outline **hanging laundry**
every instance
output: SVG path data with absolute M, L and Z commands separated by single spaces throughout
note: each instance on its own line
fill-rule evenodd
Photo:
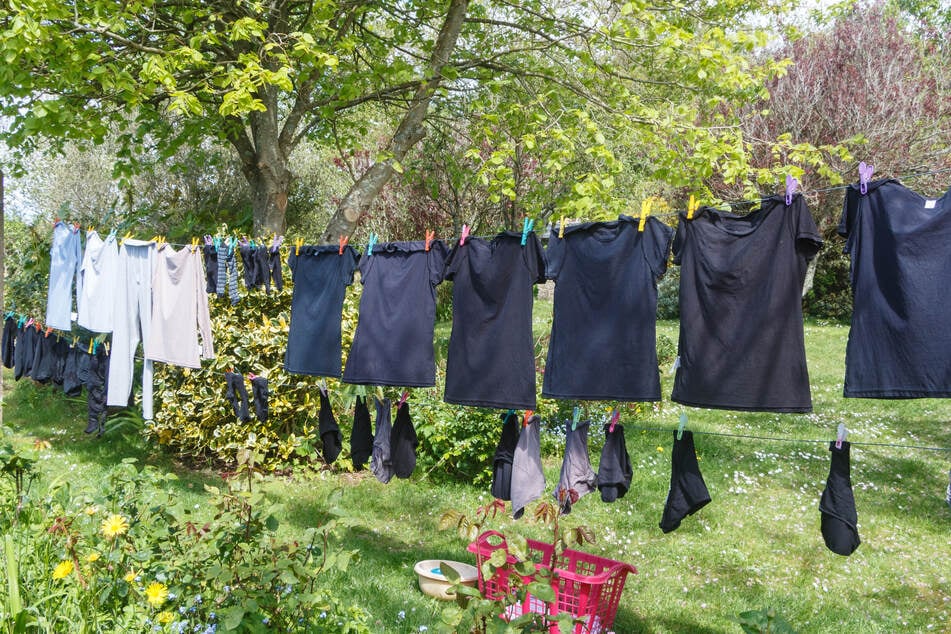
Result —
M 354 417 L 350 443 L 351 458 L 355 471 L 364 469 L 373 452 L 374 443 L 370 420 L 370 416 L 365 397 L 357 396 L 354 411 Z
M 202 259 L 198 251 L 185 247 L 177 251 L 167 244 L 162 244 L 155 253 L 150 328 L 149 335 L 144 345 L 146 359 L 196 369 L 201 367 L 201 358 L 210 359 L 215 357 L 207 295 L 202 290 L 202 282 L 204 275 Z M 201 336 L 201 346 L 199 346 L 199 331 Z
M 240 422 L 245 423 L 250 421 L 249 407 L 247 390 L 244 384 L 244 378 L 242 374 L 231 372 L 225 372 L 226 390 L 226 398 L 231 404 L 236 417 Z
M 35 340 L 33 361 L 30 373 L 30 377 L 36 382 L 44 384 L 50 382 L 53 374 L 55 361 L 54 356 L 54 344 L 56 339 L 55 335 L 51 337 L 48 333 L 39 332 Z
M 81 393 L 83 388 L 87 382 L 91 355 L 84 349 L 75 345 L 71 345 L 68 351 L 64 368 L 63 383 L 63 390 L 66 396 L 73 397 L 78 397 Z
M 422 387 L 435 386 L 434 330 L 436 305 L 436 286 L 441 282 L 447 250 L 442 241 L 432 241 L 427 251 L 425 241 L 411 242 L 393 242 L 374 245 L 371 255 L 362 257 L 358 268 L 363 289 L 360 302 L 358 323 L 343 375 L 343 381 L 354 384 Z
M 540 439 L 540 419 L 539 415 L 532 415 L 521 431 L 513 457 L 511 484 L 511 502 L 513 519 L 519 519 L 523 515 L 525 507 L 531 502 L 543 496 L 546 484 L 541 458 Z
M 30 376 L 33 365 L 38 333 L 32 325 L 25 325 L 19 328 L 15 344 L 14 353 L 14 378 L 18 381 L 24 376 Z
M 394 476 L 404 479 L 411 477 L 416 465 L 416 449 L 418 445 L 418 438 L 410 416 L 410 407 L 408 402 L 403 402 L 402 406 L 398 406 L 396 417 L 391 434 L 391 448 L 390 453 Z
M 444 398 L 447 403 L 507 409 L 534 409 L 536 401 L 534 345 L 532 331 L 533 285 L 545 281 L 545 265 L 539 240 L 533 231 L 528 233 L 525 246 L 521 245 L 522 233 L 504 231 L 491 240 L 472 237 L 452 248 L 447 260 L 445 279 L 453 281 L 453 321 L 448 350 Z
M 130 239 L 124 239 L 119 250 L 119 271 L 115 305 L 111 357 L 109 368 L 107 406 L 128 407 L 132 387 L 135 353 L 141 338 L 144 348 L 148 348 L 151 330 L 152 308 L 152 285 L 155 257 L 155 246 L 153 242 Z M 142 414 L 147 421 L 153 419 L 153 363 L 147 357 L 143 363 L 142 380 Z
M 337 245 L 317 246 L 302 246 L 298 256 L 295 248 L 291 249 L 289 260 L 294 285 L 292 298 L 290 323 L 284 368 L 287 372 L 301 374 L 339 378 L 341 374 L 341 315 L 346 289 L 352 282 L 357 262 L 357 252 L 347 245 L 339 255 Z
M 665 271 L 673 230 L 655 218 L 648 218 L 643 231 L 638 231 L 638 220 L 623 215 L 616 221 L 565 226 L 563 238 L 553 231 L 546 252 L 548 278 L 555 280 L 552 329 L 544 375 L 542 395 L 548 398 L 635 401 L 658 401 L 661 397 L 656 345 L 657 280 Z
M 659 525 L 665 534 L 678 528 L 685 517 L 693 514 L 712 501 L 700 471 L 694 446 L 693 433 L 688 430 L 682 432 L 682 437 L 679 441 L 675 431 L 672 454 L 670 487 L 661 520 Z
M 390 415 L 391 403 L 389 399 L 375 399 L 376 405 L 376 429 L 370 462 L 370 469 L 377 480 L 384 484 L 388 483 L 392 479 L 393 471 L 390 452 L 391 448 L 391 433 L 392 429 Z
M 500 415 L 503 422 L 501 436 L 493 458 L 493 475 L 491 487 L 491 494 L 497 499 L 507 501 L 511 500 L 511 485 L 514 454 L 518 443 L 519 433 L 519 422 L 514 410 Z
M 565 453 L 558 484 L 553 495 L 558 503 L 561 514 L 569 514 L 573 505 L 582 497 L 596 490 L 597 486 L 597 478 L 591 466 L 588 451 L 588 437 L 589 421 L 580 421 L 575 425 L 569 420 L 566 424 L 566 440 Z
M 69 351 L 68 341 L 64 338 L 59 336 L 54 336 L 55 340 L 53 345 L 52 354 L 53 361 L 52 368 L 51 380 L 54 385 L 62 386 L 64 382 L 65 370 L 65 366 Z
M 850 476 L 850 442 L 841 441 L 841 448 L 836 448 L 836 441 L 831 441 L 829 447 L 831 458 L 830 469 L 826 485 L 821 497 L 819 508 L 821 515 L 821 532 L 828 549 L 837 554 L 847 556 L 853 553 L 861 543 L 857 528 L 857 514 Z
M 17 321 L 14 316 L 9 316 L 4 319 L 4 325 L 2 335 L 2 344 L 0 344 L 0 350 L 2 350 L 2 366 L 10 369 L 14 368 L 15 353 L 15 349 L 17 334 Z
M 202 250 L 206 275 L 206 293 L 211 294 L 217 292 L 218 267 L 217 254 L 217 249 L 211 240 L 211 236 L 206 236 Z
M 320 391 L 320 406 L 318 416 L 319 423 L 318 430 L 322 443 L 323 449 L 322 454 L 326 464 L 332 464 L 338 457 L 342 449 L 342 435 L 333 413 L 328 396 L 325 392 Z
M 275 288 L 278 292 L 283 291 L 283 277 L 282 262 L 279 249 L 280 241 L 266 250 L 262 247 L 258 247 L 259 269 L 263 270 L 263 274 L 266 291 L 270 294 L 272 281 Z
M 46 318 L 47 325 L 59 330 L 70 331 L 72 327 L 71 318 L 73 302 L 73 292 L 75 279 L 77 297 L 82 294 L 82 281 L 80 277 L 80 268 L 82 260 L 82 252 L 81 239 L 78 229 L 59 220 L 54 226 L 52 244 L 50 253 L 51 261 Z
M 245 287 L 249 290 L 256 289 L 259 285 L 263 285 L 262 271 L 259 270 L 257 255 L 256 253 L 257 249 L 249 244 L 242 244 L 239 248 L 243 267 L 243 278 L 245 283 Z
M 616 423 L 612 431 L 610 423 L 604 425 L 605 440 L 602 449 L 597 477 L 597 484 L 603 502 L 611 503 L 624 496 L 629 489 L 633 474 L 633 470 L 626 444 L 623 425 Z
M 227 289 L 232 305 L 236 304 L 241 300 L 238 293 L 237 266 L 235 255 L 235 241 L 231 238 L 226 238 L 219 241 L 217 248 L 217 269 L 216 294 L 222 299 Z
M 269 399 L 270 393 L 268 387 L 268 379 L 262 376 L 256 376 L 251 379 L 253 404 L 256 416 L 259 421 L 266 423 L 269 417 Z
M 762 207 L 743 217 L 702 206 L 691 221 L 682 213 L 673 246 L 674 263 L 681 265 L 679 361 L 671 400 L 690 406 L 752 411 L 809 412 L 812 408 L 805 354 L 801 295 L 808 261 L 814 257 L 823 241 L 800 193 L 794 195 L 788 207 L 783 196 L 774 196 L 762 201 Z
M 886 398 L 951 397 L 951 334 L 945 324 L 951 311 L 951 298 L 947 290 L 948 245 L 951 240 L 951 190 L 939 199 L 927 199 L 893 179 L 868 182 L 866 195 L 862 195 L 859 184 L 850 186 L 846 192 L 839 234 L 846 237 L 845 251 L 851 259 L 850 278 L 854 301 L 851 325 L 846 352 L 845 397 Z
M 101 436 L 103 429 L 103 424 L 107 413 L 106 398 L 108 375 L 109 357 L 104 345 L 99 345 L 91 356 L 89 354 L 89 367 L 85 384 L 87 391 L 87 425 L 84 431 L 88 434 L 95 433 Z
M 93 332 L 102 333 L 111 333 L 113 329 L 119 270 L 119 251 L 115 235 L 109 234 L 104 241 L 95 230 L 89 230 L 86 235 L 86 243 L 80 272 L 82 283 L 82 288 L 78 298 L 78 325 Z

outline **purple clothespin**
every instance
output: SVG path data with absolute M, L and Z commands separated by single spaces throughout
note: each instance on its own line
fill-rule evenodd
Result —
M 609 433 L 613 433 L 616 425 L 619 419 L 620 413 L 619 408 L 614 408 L 609 424 L 609 430 L 608 428 Z
M 844 423 L 839 423 L 837 430 L 837 435 L 835 443 L 835 449 L 841 449 L 843 441 L 845 441 L 847 437 L 848 431 Z
M 859 165 L 860 188 L 860 192 L 862 195 L 866 195 L 869 181 L 874 173 L 874 166 L 863 161 Z
M 204 237 L 204 241 L 205 245 L 212 245 L 213 243 L 213 239 L 211 235 L 206 234 Z
M 787 206 L 791 205 L 793 196 L 797 189 L 799 184 L 798 180 L 794 177 L 788 174 L 785 181 L 786 185 L 785 194 L 785 203 Z

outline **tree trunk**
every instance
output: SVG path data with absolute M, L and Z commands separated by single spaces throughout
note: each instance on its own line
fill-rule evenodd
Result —
M 283 235 L 286 229 L 286 212 L 288 201 L 288 192 L 293 176 L 284 164 L 276 169 L 271 168 L 263 169 L 259 167 L 251 168 L 245 167 L 245 175 L 251 188 L 253 213 L 253 232 L 255 236 L 264 237 L 272 234 Z
M 390 157 L 385 160 L 374 163 L 356 182 L 342 200 L 321 237 L 323 243 L 336 242 L 339 237 L 352 235 L 361 216 L 369 207 L 396 171 L 395 163 L 402 162 L 409 150 L 425 136 L 424 123 L 432 97 L 440 83 L 442 67 L 447 64 L 461 30 L 468 6 L 468 0 L 451 0 L 445 20 L 440 30 L 429 65 L 428 78 L 421 81 L 412 100 L 387 149 Z

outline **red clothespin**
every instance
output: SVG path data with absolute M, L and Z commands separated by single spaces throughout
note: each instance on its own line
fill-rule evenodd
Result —
M 344 235 L 341 235 L 338 242 L 339 244 L 338 255 L 343 255 L 344 247 L 348 245 L 349 237 Z
M 396 405 L 396 410 L 398 411 L 403 405 L 407 400 L 409 395 L 408 391 L 403 391 L 399 400 Z
M 620 414 L 620 410 L 618 408 L 614 408 L 610 421 L 609 426 L 609 433 L 613 433 L 616 425 L 619 419 Z
M 524 412 L 523 419 L 523 427 L 527 427 L 529 423 L 530 419 L 534 414 L 534 410 L 527 410 Z
M 847 439 L 848 431 L 844 423 L 839 423 L 837 430 L 837 435 L 835 443 L 835 449 L 842 449 L 842 443 Z
M 429 251 L 432 242 L 434 238 L 435 234 L 434 230 L 427 230 L 425 236 L 426 234 L 425 243 L 425 251 Z
M 462 228 L 461 236 L 459 242 L 459 246 L 464 245 L 470 233 L 470 229 L 468 225 L 464 224 Z

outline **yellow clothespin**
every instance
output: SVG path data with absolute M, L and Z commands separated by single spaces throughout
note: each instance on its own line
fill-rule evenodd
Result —
M 649 197 L 642 202 L 641 213 L 638 226 L 638 231 L 643 233 L 647 217 L 650 215 L 652 203 L 652 198 Z
M 299 256 L 301 246 L 303 246 L 303 238 L 298 237 L 295 241 L 295 255 Z
M 565 220 L 564 215 L 561 215 L 559 225 L 559 229 L 558 238 L 563 240 L 564 236 L 565 224 Z
M 121 241 L 121 244 L 124 244 L 126 240 L 128 240 L 132 238 L 132 236 L 131 232 L 127 232 L 123 237 Z
M 94 341 L 95 340 L 91 339 L 90 340 L 88 348 L 88 354 L 93 354 L 94 346 Z
M 72 342 L 70 347 L 75 347 L 78 343 L 80 339 L 80 337 L 79 336 L 75 336 L 72 338 Z
M 699 207 L 699 203 L 693 194 L 691 194 L 689 199 L 687 213 L 687 219 L 692 220 L 696 211 Z

